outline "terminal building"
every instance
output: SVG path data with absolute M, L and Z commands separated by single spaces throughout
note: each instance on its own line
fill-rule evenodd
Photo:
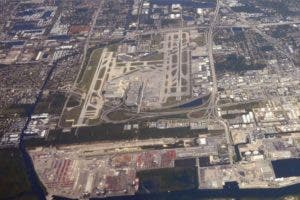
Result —
M 141 81 L 134 81 L 130 83 L 129 88 L 128 90 L 126 99 L 125 104 L 130 107 L 138 106 L 140 99 L 140 95 L 142 87 L 142 85 L 143 85 Z

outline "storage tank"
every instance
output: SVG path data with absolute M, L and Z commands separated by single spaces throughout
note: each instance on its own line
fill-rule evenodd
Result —
M 259 153 L 259 151 L 255 150 L 254 152 L 253 150 L 253 155 L 258 155 Z

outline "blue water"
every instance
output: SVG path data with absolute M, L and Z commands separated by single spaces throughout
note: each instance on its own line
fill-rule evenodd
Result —
M 226 198 L 242 199 L 244 198 L 246 199 L 251 198 L 251 200 L 272 200 L 279 199 L 279 197 L 290 195 L 300 195 L 300 184 L 295 185 L 277 189 L 239 189 L 238 185 L 234 182 L 229 182 L 231 183 L 226 183 L 223 189 L 215 189 L 207 190 L 209 189 L 201 190 L 194 190 L 175 192 L 164 193 L 150 194 L 141 194 L 133 196 L 103 198 L 109 200 L 198 200 L 210 198 L 220 198 L 220 200 Z M 66 200 L 66 198 L 58 198 L 54 198 L 58 200 L 62 199 Z M 92 199 L 97 199 L 96 197 Z
M 36 13 L 36 11 L 32 10 L 28 10 L 20 12 L 19 12 L 15 15 L 19 17 L 30 16 Z
M 53 36 L 49 36 L 48 39 L 52 39 L 57 40 L 65 41 L 70 39 L 70 36 L 66 35 L 55 35 Z
M 52 12 L 53 11 L 46 11 L 41 18 L 45 20 L 51 16 Z
M 24 132 L 27 128 L 29 124 L 32 115 L 38 103 L 42 97 L 43 92 L 54 70 L 57 65 L 57 63 L 55 63 L 49 71 L 46 78 L 34 103 L 31 107 L 28 114 L 28 118 L 26 123 L 21 133 L 19 148 L 21 152 L 23 160 L 24 160 L 25 168 L 27 174 L 33 191 L 36 195 L 39 200 L 46 200 L 46 195 L 41 186 L 40 183 L 39 179 L 35 171 L 33 163 L 30 156 L 27 151 L 26 148 L 24 141 Z
M 293 158 L 291 159 L 287 159 L 272 161 L 272 165 L 275 173 L 275 176 L 278 178 L 285 177 L 300 176 L 300 158 Z
M 233 27 L 232 29 L 235 34 L 239 33 L 243 33 L 243 29 L 239 27 Z
M 33 30 L 37 29 L 37 28 L 36 24 L 32 23 L 16 23 L 13 27 L 11 31 L 13 33 L 17 33 L 15 32 L 22 31 Z
M 19 46 L 24 44 L 26 42 L 22 40 L 17 40 L 15 41 L 1 41 L 0 44 L 5 46 L 6 48 L 10 48 L 14 46 Z
M 140 199 L 145 200 L 147 199 L 152 200 L 169 199 L 176 200 L 191 199 L 195 200 L 209 197 L 210 198 L 214 197 L 223 198 L 229 197 L 233 198 L 250 197 L 255 197 L 258 199 L 263 199 L 275 197 L 279 197 L 284 195 L 299 194 L 300 192 L 300 184 L 278 189 L 250 189 L 246 190 L 239 189 L 236 183 L 228 183 L 224 189 L 216 190 L 197 190 L 163 193 L 144 195 L 140 195 L 125 197 L 120 197 L 104 198 L 107 199 L 122 199 L 120 200 L 133 199 L 135 200 Z M 38 178 L 36 174 L 30 157 L 26 150 L 23 139 L 24 131 L 28 124 L 29 120 L 28 121 L 22 132 L 20 147 L 29 177 L 31 183 L 34 191 L 38 194 L 39 199 L 45 199 L 45 195 L 39 183 Z M 209 2 L 204 3 L 199 2 L 195 2 L 191 0 L 150 0 L 151 2 L 156 4 L 163 5 L 174 3 L 180 3 L 183 5 L 196 7 L 201 8 L 211 8 L 215 7 L 215 3 Z M 46 84 L 53 71 L 54 66 L 50 71 L 46 80 L 42 87 L 41 91 L 35 103 L 32 108 L 28 119 L 29 119 L 41 97 Z M 203 103 L 201 99 L 197 99 L 193 101 L 179 106 L 179 108 L 187 108 L 199 106 Z M 31 30 L 35 29 L 35 25 L 27 24 L 23 24 L 19 25 L 15 25 L 13 29 L 16 30 Z M 296 162 L 295 170 L 291 170 L 293 173 L 285 171 L 282 176 L 289 176 L 299 172 L 300 167 L 299 162 Z M 289 162 L 285 163 L 275 163 L 278 167 L 279 171 L 283 164 L 288 168 L 295 163 L 295 162 Z M 49 39 L 67 40 L 70 38 L 67 36 L 53 36 Z M 45 13 L 43 17 L 48 18 L 52 13 Z M 25 12 L 24 15 L 28 15 L 33 14 L 30 12 Z M 56 198 L 59 199 L 67 199 L 65 198 Z
M 194 20 L 193 16 L 183 16 L 183 19 L 187 21 L 191 21 Z
M 197 107 L 201 105 L 202 105 L 203 101 L 202 98 L 198 98 L 200 99 L 196 99 L 190 102 L 183 104 L 177 107 L 180 108 L 186 108 Z

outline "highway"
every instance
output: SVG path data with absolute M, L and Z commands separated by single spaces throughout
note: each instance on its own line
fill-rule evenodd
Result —
M 124 120 L 113 120 L 108 117 L 109 114 L 118 110 L 121 110 L 121 105 L 119 105 L 106 111 L 102 113 L 101 118 L 104 121 L 108 123 L 114 123 L 116 124 L 121 123 L 125 123 L 138 119 L 142 119 L 159 117 L 173 115 L 186 114 L 188 115 L 190 119 L 194 119 L 195 120 L 200 119 L 200 118 L 194 118 L 190 116 L 189 115 L 196 112 L 203 111 L 211 111 L 211 108 L 208 108 L 207 102 L 197 107 L 182 109 L 166 111 L 148 112 L 142 112 L 138 114 L 127 111 L 127 112 L 133 116 L 128 119 Z M 262 99 L 251 100 L 242 102 L 230 103 L 223 104 L 219 105 L 214 105 L 217 107 L 212 109 L 217 111 L 217 108 L 223 108 L 235 106 L 244 105 L 249 103 L 253 103 L 263 101 L 267 99 L 260 98 Z M 127 110 L 122 109 L 122 111 L 126 111 Z M 202 120 L 205 117 L 201 117 Z
M 209 30 L 207 36 L 207 40 L 208 54 L 211 72 L 212 78 L 212 83 L 213 85 L 211 93 L 210 99 L 207 112 L 209 110 L 208 121 L 211 117 L 213 121 L 217 121 L 223 125 L 224 126 L 225 136 L 227 141 L 229 154 L 229 159 L 231 164 L 233 164 L 233 157 L 234 153 L 233 148 L 233 141 L 232 143 L 229 127 L 225 120 L 218 116 L 216 109 L 218 108 L 217 104 L 218 100 L 218 87 L 217 78 L 214 61 L 213 52 L 213 47 L 214 41 L 213 43 L 214 30 L 215 30 L 218 19 L 220 7 L 220 0 L 217 0 L 216 8 L 214 14 L 213 20 L 209 28 Z
M 227 6 L 223 4 L 218 0 L 216 6 L 215 13 L 214 11 L 213 19 L 211 24 L 206 26 L 188 26 L 184 27 L 182 23 L 180 28 L 176 27 L 172 28 L 165 28 L 157 30 L 140 31 L 137 35 L 143 35 L 152 34 L 173 32 L 175 31 L 181 33 L 186 30 L 199 29 L 203 28 L 204 29 L 208 29 L 207 40 L 208 53 L 209 57 L 210 64 L 212 76 L 212 89 L 210 101 L 209 109 L 207 109 L 207 114 L 209 118 L 212 117 L 212 118 L 216 117 L 216 109 L 215 103 L 217 99 L 217 81 L 214 63 L 213 54 L 213 33 L 216 28 L 231 28 L 235 27 L 250 28 L 255 29 L 258 33 L 262 35 L 266 38 L 267 36 L 258 29 L 262 27 L 273 26 L 291 24 L 299 24 L 300 20 L 295 21 L 291 21 L 272 23 L 251 24 L 242 18 L 241 20 L 243 23 L 231 25 L 217 25 L 219 11 L 220 9 L 220 5 Z M 82 62 L 80 68 L 80 72 L 83 68 L 85 63 L 87 51 L 90 41 L 91 36 L 96 22 L 97 17 L 100 11 L 101 5 L 96 12 L 91 27 L 91 31 L 90 31 L 84 46 L 83 57 Z M 63 110 L 65 110 L 67 103 L 70 98 L 71 91 L 74 91 L 79 78 L 79 72 L 76 80 L 73 85 L 69 90 L 70 90 L 67 100 L 65 103 Z M 275 42 L 276 47 L 280 50 L 280 47 L 276 41 L 272 41 L 273 45 Z M 287 56 L 289 56 L 283 50 L 282 52 Z M 185 109 L 183 113 L 188 113 Z M 161 114 L 170 114 L 168 112 Z M 183 112 L 176 111 L 180 114 Z M 269 42 L 272 38 L 268 38 Z M 147 113 L 151 116 L 153 114 Z M 60 120 L 63 118 L 61 116 Z M 106 120 L 108 120 L 105 116 Z M 58 123 L 61 124 L 61 122 Z
M 216 107 L 215 106 L 217 95 L 218 90 L 217 87 L 217 80 L 215 67 L 213 53 L 213 33 L 216 26 L 217 21 L 220 8 L 220 2 L 221 1 L 217 0 L 216 8 L 214 14 L 213 20 L 209 28 L 209 30 L 207 36 L 207 42 L 208 54 L 211 72 L 212 78 L 213 87 L 212 88 L 210 101 L 209 108 L 213 109 L 212 110 Z M 213 110 L 212 112 L 214 112 Z
M 195 29 L 203 29 L 207 30 L 206 41 L 207 39 L 207 49 L 211 72 L 212 81 L 212 85 L 210 97 L 208 103 L 197 107 L 185 109 L 181 109 L 169 111 L 153 112 L 140 112 L 140 106 L 139 106 L 137 115 L 132 113 L 132 117 L 130 119 L 122 120 L 113 120 L 108 117 L 109 113 L 118 111 L 121 107 L 120 105 L 104 112 L 101 116 L 103 121 L 114 123 L 119 123 L 126 122 L 137 119 L 141 119 L 180 114 L 189 114 L 192 112 L 202 111 L 202 110 L 206 111 L 205 116 L 207 120 L 211 120 L 215 122 L 218 122 L 224 126 L 225 133 L 228 145 L 229 145 L 230 162 L 233 163 L 231 155 L 235 155 L 232 151 L 232 141 L 229 130 L 228 123 L 217 114 L 217 109 L 227 105 L 218 105 L 218 84 L 213 53 L 214 37 L 214 31 L 218 28 L 231 28 L 235 27 L 248 28 L 252 29 L 261 35 L 274 46 L 278 50 L 290 59 L 294 59 L 279 45 L 278 41 L 264 33 L 260 28 L 271 26 L 294 24 L 299 24 L 300 21 L 292 21 L 269 23 L 252 24 L 244 18 L 240 16 L 236 16 L 240 19 L 240 22 L 232 25 L 219 25 L 218 21 L 220 6 L 229 7 L 221 2 L 221 0 L 217 0 L 216 7 L 212 17 L 212 20 L 210 24 L 206 26 L 188 26 L 184 27 L 182 23 L 180 27 L 170 28 L 166 28 L 155 30 L 140 31 L 134 30 L 137 36 L 142 35 L 175 32 L 179 32 L 179 45 L 178 49 L 179 55 L 179 64 L 177 89 L 179 92 L 181 69 L 181 62 L 182 32 Z M 91 30 L 84 46 L 83 60 L 80 69 L 81 71 L 84 66 L 88 47 L 93 29 L 95 25 L 97 17 L 95 17 L 93 21 Z M 86 112 L 82 112 L 79 118 L 78 126 L 87 126 L 83 124 L 83 114 Z M 79 78 L 79 73 L 72 88 L 73 91 Z M 99 7 L 95 15 L 98 16 L 100 9 Z M 64 109 L 70 97 L 70 94 L 65 104 Z M 86 111 L 88 103 L 83 107 Z M 234 104 L 230 104 L 227 106 L 231 106 Z M 139 22 L 137 28 L 138 30 Z
M 249 28 L 254 27 L 258 28 L 269 27 L 274 26 L 283 25 L 300 24 L 300 20 L 295 20 L 297 21 L 292 21 L 278 22 L 270 23 L 250 24 L 248 23 L 244 24 L 244 23 L 228 25 L 215 25 L 215 28 Z M 185 31 L 201 29 L 208 29 L 212 26 L 208 25 L 203 25 L 199 26 L 185 26 L 169 28 L 164 28 L 158 29 L 152 30 L 154 29 L 143 31 L 138 31 L 140 32 L 136 34 L 138 35 L 146 35 L 151 34 L 168 33 L 177 32 L 180 30 Z

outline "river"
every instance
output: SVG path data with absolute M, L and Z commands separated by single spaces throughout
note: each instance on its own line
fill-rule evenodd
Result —
M 28 118 L 22 130 L 20 140 L 19 148 L 21 152 L 25 167 L 26 172 L 28 176 L 33 192 L 35 193 L 39 200 L 46 200 L 46 194 L 41 185 L 37 174 L 36 174 L 32 160 L 29 154 L 26 149 L 26 147 L 24 141 L 24 132 L 27 128 L 31 119 L 31 115 L 32 116 L 39 101 L 41 100 L 43 92 L 53 72 L 57 65 L 57 62 L 52 65 L 40 90 L 34 103 L 31 107 L 28 113 Z

